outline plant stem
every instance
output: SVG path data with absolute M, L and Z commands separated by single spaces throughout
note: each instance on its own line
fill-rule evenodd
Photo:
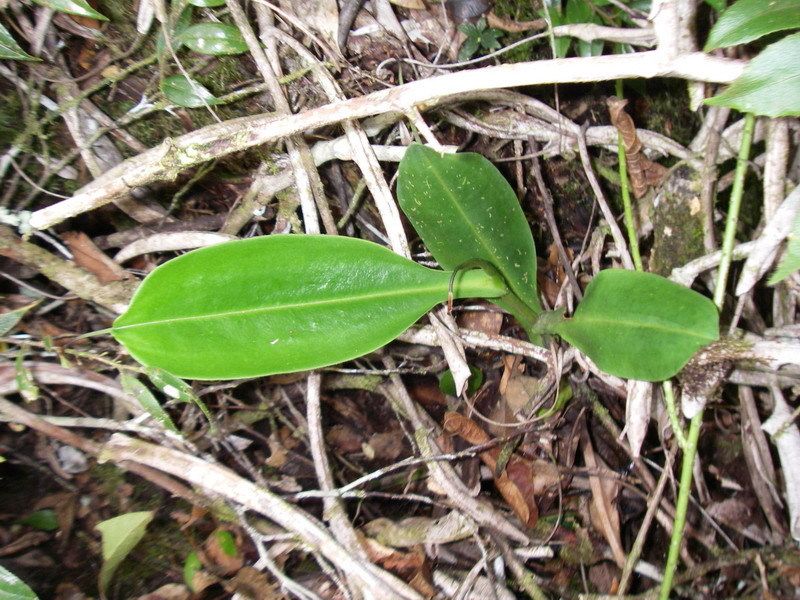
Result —
M 691 493 L 694 461 L 697 453 L 697 445 L 702 423 L 703 411 L 701 410 L 692 418 L 686 443 L 683 452 L 679 490 L 672 536 L 670 542 L 669 552 L 658 600 L 668 600 L 672 587 L 672 583 L 679 559 L 686 519 L 689 498 Z
M 664 399 L 671 426 L 673 430 L 678 446 L 685 452 L 688 446 L 687 439 L 679 419 L 675 402 L 673 388 L 670 380 L 663 382 Z
M 637 271 L 643 271 L 643 266 L 638 241 L 638 236 L 636 232 L 629 187 L 627 168 L 626 153 L 621 133 L 618 132 L 618 157 L 621 192 L 624 211 L 624 220 L 627 231 L 631 256 Z M 616 95 L 621 98 L 623 94 L 623 89 L 622 80 L 618 79 L 616 82 Z
M 670 594 L 682 544 L 689 498 L 691 492 L 694 461 L 697 453 L 697 447 L 703 416 L 702 408 L 692 419 L 683 450 L 680 485 L 676 507 L 675 519 L 664 576 L 659 595 L 659 600 L 668 600 Z M 755 115 L 747 113 L 745 118 L 728 212 L 714 297 L 714 301 L 718 309 L 722 309 L 731 262 L 735 235 L 742 198 L 745 177 L 755 122 Z M 676 439 L 679 434 L 676 428 Z
M 714 301 L 718 309 L 722 309 L 731 262 L 736 230 L 743 192 L 745 178 L 755 122 L 755 116 L 749 112 L 746 115 L 741 140 L 726 222 L 722 245 L 720 262 L 714 296 Z

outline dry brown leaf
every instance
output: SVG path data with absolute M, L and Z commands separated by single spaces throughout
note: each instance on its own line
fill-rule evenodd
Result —
M 642 152 L 642 145 L 638 137 L 635 125 L 631 117 L 624 110 L 629 101 L 612 96 L 607 101 L 612 124 L 616 127 L 621 135 L 626 152 L 628 170 L 634 194 L 637 199 L 643 197 L 649 188 L 658 186 L 662 183 L 668 171 L 665 167 L 648 159 Z
M 538 508 L 536 504 L 536 495 L 534 487 L 534 464 L 524 458 L 517 455 L 512 455 L 500 476 L 495 478 L 495 486 L 515 513 L 526 526 L 531 527 L 535 525 L 538 519 Z M 450 412 L 445 415 L 443 427 L 447 432 L 461 437 L 473 445 L 480 445 L 491 441 L 487 433 L 475 422 L 457 413 Z M 500 448 L 492 448 L 481 453 L 480 458 L 491 471 L 495 473 L 500 452 Z
M 461 314 L 457 320 L 460 327 L 469 330 L 482 332 L 490 336 L 498 335 L 501 330 L 504 318 L 501 312 L 491 310 L 479 311 L 470 310 Z
M 619 514 L 613 502 L 619 492 L 619 482 L 613 477 L 613 473 L 599 456 L 595 454 L 586 428 L 581 433 L 581 446 L 586 467 L 593 473 L 600 471 L 606 471 L 609 476 L 602 478 L 596 475 L 590 475 L 589 480 L 593 501 L 590 507 L 590 514 L 595 528 L 601 531 L 609 544 L 615 561 L 620 568 L 624 568 L 626 561 L 626 556 L 621 542 Z
M 92 240 L 85 234 L 81 232 L 74 231 L 62 234 L 62 238 L 73 255 L 75 264 L 95 275 L 101 283 L 108 283 L 128 278 L 129 274 L 96 246 Z
M 185 585 L 172 583 L 161 586 L 155 591 L 145 595 L 138 597 L 138 600 L 188 600 L 192 594 Z
M 252 600 L 284 600 L 286 597 L 274 583 L 263 573 L 252 567 L 246 566 L 237 572 L 233 578 L 223 584 L 226 591 L 232 594 L 236 594 L 244 598 L 248 598 Z
M 361 450 L 363 439 L 362 435 L 353 428 L 347 425 L 338 424 L 331 427 L 325 434 L 326 443 L 339 453 L 346 454 L 357 452 Z
M 487 23 L 489 27 L 512 33 L 518 33 L 536 30 L 542 30 L 547 27 L 547 23 L 545 19 L 537 19 L 529 21 L 516 21 L 499 16 L 492 11 L 486 15 Z
M 404 436 L 402 431 L 396 430 L 394 431 L 373 434 L 370 438 L 368 444 L 371 449 L 371 455 L 374 460 L 392 461 L 396 460 L 403 452 L 404 448 Z
M 422 546 L 416 546 L 408 552 L 403 552 L 384 546 L 375 540 L 368 538 L 361 538 L 369 559 L 395 574 L 408 583 L 425 598 L 432 598 L 436 595 L 432 582 L 430 566 Z
M 397 6 L 408 9 L 413 10 L 425 10 L 426 6 L 422 0 L 390 0 L 391 3 Z
M 320 34 L 333 47 L 338 48 L 337 38 L 339 23 L 339 12 L 336 0 L 281 0 L 280 5 L 283 10 L 293 14 L 302 22 Z
M 229 575 L 234 573 L 241 569 L 244 563 L 243 555 L 241 551 L 241 538 L 227 528 L 218 528 L 207 537 L 202 553 L 197 553 L 205 565 L 216 574 L 223 575 Z M 236 552 L 233 556 L 229 554 L 220 542 L 220 535 L 225 535 L 226 533 L 231 534 L 234 538 L 236 546 Z

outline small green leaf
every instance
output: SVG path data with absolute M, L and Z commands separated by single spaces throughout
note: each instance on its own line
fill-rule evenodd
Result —
M 15 575 L 0 565 L 0 597 L 4 600 L 38 600 L 38 597 L 31 588 Z
M 95 10 L 84 0 L 34 0 L 32 2 L 59 12 L 80 16 L 91 18 L 103 21 L 108 21 L 108 18 Z
M 196 552 L 192 552 L 186 556 L 183 569 L 183 574 L 184 582 L 189 589 L 194 593 L 194 581 L 195 575 L 203 569 L 203 566 Z
M 199 23 L 189 27 L 176 36 L 176 41 L 185 45 L 195 52 L 210 55 L 229 55 L 247 52 L 247 45 L 238 29 L 232 25 L 221 23 Z
M 27 312 L 37 305 L 40 301 L 36 301 L 26 306 L 10 311 L 6 313 L 0 314 L 0 336 L 4 336 L 10 332 L 17 324 Z
M 705 0 L 706 4 L 712 7 L 718 13 L 724 11 L 727 5 L 727 0 Z
M 179 433 L 178 429 L 168 414 L 147 387 L 136 378 L 126 373 L 120 374 L 120 382 L 124 391 L 133 396 L 145 411 L 166 428 L 176 433 Z
M 15 380 L 18 392 L 26 402 L 32 402 L 38 399 L 39 395 L 39 389 L 34 380 L 29 370 L 24 363 L 25 352 L 22 350 L 18 352 L 15 361 Z
M 144 365 L 161 368 L 179 377 L 198 379 L 233 379 L 306 370 L 346 361 L 372 351 L 394 339 L 433 306 L 448 299 L 450 273 L 425 268 L 378 245 L 358 239 L 334 236 L 275 235 L 225 243 L 193 251 L 155 268 L 138 289 L 127 311 L 114 322 L 111 333 Z M 492 297 L 507 293 L 503 284 L 481 270 L 458 273 L 453 290 L 456 297 Z
M 8 30 L 0 23 L 0 59 L 23 60 L 31 60 L 35 61 L 42 60 L 28 54 L 21 48 Z
M 59 527 L 58 520 L 55 512 L 51 509 L 44 509 L 35 511 L 24 518 L 18 521 L 18 523 L 43 531 L 56 531 Z M 0 598 L 2 598 L 1 593 Z
M 147 526 L 152 520 L 155 512 L 149 511 L 124 514 L 101 522 L 96 525 L 102 536 L 102 548 L 103 564 L 100 572 L 98 585 L 101 595 L 104 596 L 115 571 L 124 559 L 128 555 L 144 536 Z
M 676 374 L 700 348 L 719 338 L 718 310 L 709 299 L 689 289 L 654 274 L 616 269 L 601 271 L 591 282 L 573 317 L 556 325 L 553 330 L 588 356 L 603 370 L 616 376 L 647 381 L 664 381 Z
M 475 37 L 468 37 L 464 42 L 459 50 L 458 57 L 457 57 L 459 62 L 463 62 L 468 60 L 473 57 L 480 47 L 480 41 Z
M 708 52 L 715 49 L 747 43 L 770 33 L 800 27 L 800 2 L 796 0 L 739 0 L 723 12 L 711 31 L 704 50 Z
M 443 154 L 419 144 L 412 144 L 400 163 L 397 190 L 399 204 L 433 256 L 444 269 L 453 270 L 474 259 L 481 259 L 493 265 L 506 280 L 512 292 L 535 312 L 540 312 L 536 284 L 536 255 L 531 231 L 514 190 L 494 165 L 481 155 L 473 153 Z M 513 313 L 514 309 L 502 297 L 492 301 Z
M 214 417 L 206 405 L 186 382 L 167 371 L 158 367 L 147 367 L 146 374 L 153 384 L 163 393 L 167 396 L 174 399 L 179 402 L 195 404 L 205 416 L 209 422 L 213 434 L 217 431 L 217 426 Z
M 782 40 L 770 45 L 747 65 L 742 75 L 731 84 L 723 93 L 706 100 L 706 104 L 731 107 L 743 112 L 772 117 L 791 116 L 800 116 L 800 70 L 797 66 L 800 62 L 800 32 L 786 37 Z
M 197 82 L 187 78 L 183 75 L 177 75 L 164 78 L 161 82 L 160 89 L 167 99 L 175 105 L 190 108 L 215 105 L 219 103 L 219 99 L 214 96 L 209 90 Z
M 484 381 L 484 373 L 477 367 L 470 366 L 469 368 L 471 373 L 468 382 L 466 391 L 468 395 L 474 395 L 480 388 Z M 456 391 L 454 378 L 451 370 L 447 369 L 441 376 L 439 380 L 439 389 L 445 394 L 452 396 L 457 396 Z
M 785 279 L 800 268 L 800 212 L 795 218 L 792 230 L 789 235 L 785 253 L 778 267 L 771 276 L 768 281 L 768 285 L 774 285 Z
M 219 547 L 223 552 L 225 554 L 230 557 L 236 557 L 238 553 L 236 542 L 231 532 L 224 529 L 220 529 L 215 532 L 217 543 Z

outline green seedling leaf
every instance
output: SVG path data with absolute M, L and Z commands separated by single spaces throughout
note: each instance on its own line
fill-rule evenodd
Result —
M 222 529 L 215 532 L 216 541 L 223 553 L 230 557 L 236 557 L 238 553 L 235 538 L 230 531 Z
M 770 33 L 800 27 L 800 2 L 796 0 L 739 0 L 724 11 L 710 33 L 704 49 L 707 52 L 716 49 L 750 42 Z
M 484 373 L 476 367 L 470 366 L 471 377 L 469 377 L 466 391 L 469 396 L 474 395 L 480 388 L 484 381 Z M 442 375 L 439 380 L 439 389 L 445 394 L 452 396 L 457 396 L 454 378 L 451 370 L 447 369 Z
M 361 240 L 336 236 L 276 235 L 231 242 L 196 250 L 170 261 L 154 270 L 139 287 L 128 310 L 113 323 L 112 333 L 143 365 L 160 368 L 180 377 L 196 379 L 233 379 L 306 370 L 343 362 L 380 348 L 405 330 L 435 305 L 447 300 L 451 273 L 425 268 L 378 245 Z M 502 283 L 481 270 L 459 273 L 453 286 L 454 297 L 495 297 L 508 292 Z
M 149 511 L 124 514 L 99 523 L 95 527 L 100 531 L 102 538 L 102 552 L 103 560 L 98 583 L 101 596 L 104 597 L 114 573 L 124 559 L 128 555 L 144 536 L 147 526 L 152 520 L 155 512 Z
M 26 313 L 39 304 L 39 300 L 24 307 L 1 314 L 0 315 L 0 336 L 4 336 L 10 332 L 24 316 Z
M 433 256 L 444 269 L 453 270 L 475 259 L 483 260 L 494 266 L 505 279 L 511 291 L 534 312 L 540 312 L 536 284 L 536 255 L 531 231 L 513 189 L 496 167 L 483 156 L 473 153 L 443 154 L 419 144 L 413 144 L 408 149 L 399 166 L 398 191 L 399 204 Z M 494 302 L 519 317 L 509 299 L 498 298 Z
M 33 0 L 34 3 L 51 9 L 60 12 L 80 16 L 91 18 L 102 21 L 108 21 L 108 18 L 95 10 L 84 0 Z
M 43 531 L 54 531 L 59 528 L 58 519 L 56 513 L 51 509 L 44 509 L 35 511 L 24 518 L 18 521 L 18 523 Z M 0 594 L 0 598 L 2 598 L 2 594 Z
M 743 112 L 772 117 L 793 116 L 800 116 L 800 71 L 797 67 L 800 62 L 800 32 L 786 37 L 782 40 L 770 45 L 749 63 L 741 76 L 732 83 L 723 93 L 706 100 L 706 104 L 731 107 Z
M 768 281 L 768 285 L 775 285 L 800 269 L 800 213 L 795 218 L 792 230 L 789 235 L 785 253 L 778 267 L 771 276 Z
M 674 376 L 700 348 L 719 338 L 718 312 L 712 301 L 690 289 L 653 274 L 615 269 L 601 271 L 587 287 L 584 298 L 571 319 L 567 319 L 554 326 L 553 330 L 588 356 L 603 370 L 616 376 L 647 381 L 662 381 Z
M 0 23 L 0 59 L 23 60 L 27 60 L 38 61 L 39 59 L 28 54 L 21 48 L 8 30 Z
M 232 25 L 221 23 L 198 23 L 187 28 L 176 36 L 176 43 L 185 45 L 195 52 L 210 55 L 232 55 L 247 52 L 247 45 L 238 29 Z
M 24 363 L 25 352 L 22 350 L 18 352 L 15 361 L 15 380 L 18 392 L 26 402 L 32 402 L 38 399 L 39 395 L 39 390 L 33 378 L 31 373 Z
M 38 596 L 33 591 L 33 590 L 14 574 L 0 565 L 0 597 L 4 600 L 38 600 Z
M 209 90 L 194 80 L 189 79 L 182 75 L 176 75 L 162 79 L 160 88 L 165 97 L 172 103 L 178 106 L 189 108 L 194 108 L 219 104 L 219 99 L 212 94 Z
M 176 433 L 180 432 L 168 414 L 147 387 L 136 378 L 126 373 L 120 374 L 120 382 L 124 391 L 134 397 L 143 409 L 166 428 Z
M 194 584 L 195 575 L 203 569 L 203 566 L 196 552 L 192 552 L 187 555 L 183 568 L 183 574 L 184 582 L 189 589 L 193 592 L 195 591 Z
M 167 371 L 158 367 L 147 367 L 146 374 L 153 384 L 163 393 L 167 396 L 179 402 L 192 403 L 198 407 L 208 420 L 211 428 L 212 433 L 217 433 L 217 428 L 216 421 L 207 406 L 194 391 L 189 384 Z
M 602 24 L 602 22 L 590 3 L 586 0 L 569 0 L 566 9 L 566 17 L 563 24 L 578 24 L 587 23 Z M 602 54 L 604 43 L 601 39 L 589 42 L 582 40 L 577 40 L 577 54 L 583 57 L 594 56 L 598 56 Z

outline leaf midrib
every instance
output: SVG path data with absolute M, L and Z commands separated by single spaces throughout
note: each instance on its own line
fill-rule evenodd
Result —
M 257 314 L 264 314 L 294 309 L 320 307 L 335 304 L 339 304 L 373 299 L 378 300 L 393 297 L 402 298 L 415 295 L 439 291 L 446 292 L 446 285 L 409 288 L 399 290 L 371 293 L 304 302 L 299 302 L 220 312 L 206 314 L 155 320 L 116 327 L 111 326 L 113 331 L 123 331 L 135 328 L 194 321 L 202 321 Z
M 702 335 L 697 334 L 690 330 L 672 328 L 651 322 L 642 323 L 641 321 L 633 321 L 627 320 L 592 317 L 584 317 L 576 315 L 573 319 L 565 321 L 562 325 L 567 327 L 571 324 L 580 326 L 587 323 L 592 324 L 604 325 L 625 326 L 632 328 L 657 330 L 662 332 L 680 334 L 699 339 L 712 341 L 716 340 L 718 336 L 712 338 Z

